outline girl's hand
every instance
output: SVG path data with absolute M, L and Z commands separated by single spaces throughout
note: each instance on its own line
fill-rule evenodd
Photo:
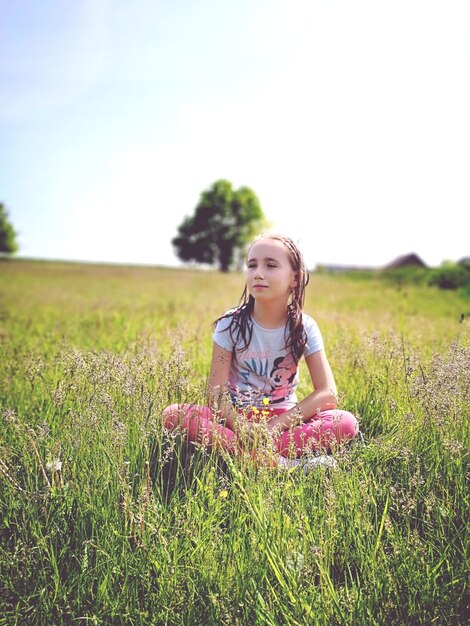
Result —
M 266 426 L 267 430 L 272 437 L 276 437 L 275 436 L 280 434 L 280 433 L 283 429 L 279 419 L 279 418 L 283 416 L 275 416 L 268 422 Z
M 249 444 L 251 448 L 256 438 L 255 424 L 247 420 L 241 418 L 237 422 L 236 431 L 241 441 L 247 444 Z
M 273 437 L 266 422 L 255 422 L 247 420 L 243 420 L 238 423 L 237 433 L 240 439 L 242 446 L 251 449 L 258 449 L 272 444 Z
M 295 408 L 274 417 L 268 422 L 267 427 L 270 433 L 274 436 L 278 436 L 284 431 L 289 429 L 302 423 L 303 421 L 302 415 L 299 408 Z

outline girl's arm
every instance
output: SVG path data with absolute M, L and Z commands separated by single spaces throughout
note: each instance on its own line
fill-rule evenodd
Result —
M 236 420 L 238 416 L 231 403 L 227 393 L 230 368 L 232 356 L 231 352 L 221 347 L 215 342 L 213 344 L 211 365 L 209 377 L 207 400 L 209 405 L 217 410 L 220 416 L 225 422 L 228 428 L 232 430 L 236 430 Z
M 293 408 L 286 412 L 274 417 L 268 424 L 269 431 L 279 430 L 283 431 L 289 429 L 293 424 L 310 419 L 319 412 L 324 410 L 337 408 L 337 390 L 332 370 L 324 350 L 320 350 L 307 357 L 306 360 L 314 390 L 302 400 Z

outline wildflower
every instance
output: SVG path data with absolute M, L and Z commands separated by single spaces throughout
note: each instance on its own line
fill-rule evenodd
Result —
M 262 402 L 265 406 L 269 404 L 269 398 L 265 397 Z
M 220 491 L 219 495 L 220 499 L 224 500 L 225 499 L 228 497 L 228 491 L 224 489 L 225 490 Z
M 304 564 L 304 555 L 301 553 L 295 551 L 291 554 L 287 554 L 286 562 L 287 568 L 291 570 L 296 573 L 300 573 L 302 571 Z
M 62 465 L 62 461 L 58 458 L 47 462 L 46 467 L 49 471 L 53 472 L 57 472 L 61 471 Z
M 320 558 L 323 556 L 323 552 L 321 548 L 319 546 L 313 545 L 312 548 L 311 547 L 314 557 L 319 558 Z

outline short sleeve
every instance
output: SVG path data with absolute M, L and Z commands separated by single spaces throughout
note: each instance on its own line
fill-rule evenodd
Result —
M 307 336 L 307 341 L 304 350 L 304 356 L 307 357 L 314 353 L 324 349 L 324 344 L 322 335 L 318 326 L 314 319 L 308 315 L 303 314 L 303 320 L 304 326 Z
M 229 351 L 233 350 L 234 345 L 229 332 L 229 328 L 232 318 L 231 314 L 227 317 L 224 317 L 217 322 L 212 338 L 217 345 Z

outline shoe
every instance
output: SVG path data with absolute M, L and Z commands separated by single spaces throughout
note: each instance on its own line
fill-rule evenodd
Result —
M 326 455 L 320 455 L 316 456 L 306 457 L 298 459 L 288 459 L 281 456 L 279 458 L 279 466 L 289 471 L 300 470 L 306 475 L 315 468 L 319 466 L 323 466 L 332 469 L 337 467 L 337 462 L 333 457 Z
M 307 474 L 314 469 L 319 466 L 323 466 L 327 468 L 333 469 L 337 468 L 337 462 L 332 456 L 324 455 L 318 455 L 320 456 L 315 456 L 304 459 L 298 459 L 302 462 L 301 465 L 302 469 L 305 475 L 309 475 Z

